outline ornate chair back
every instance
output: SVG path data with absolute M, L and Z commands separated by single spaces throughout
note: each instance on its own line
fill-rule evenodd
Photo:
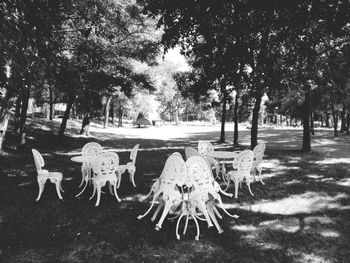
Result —
M 201 155 L 206 156 L 207 156 L 209 152 L 214 151 L 214 147 L 213 146 L 209 141 L 199 141 L 198 146 L 198 151 Z
M 46 166 L 45 165 L 44 159 L 43 158 L 41 154 L 36 149 L 32 149 L 32 150 L 34 161 L 38 175 L 39 174 L 42 172 L 42 167 Z
M 133 148 L 130 154 L 130 160 L 131 160 L 133 165 L 135 165 L 137 155 L 139 147 L 139 144 L 136 144 Z
M 97 157 L 93 167 L 94 173 L 101 178 L 105 180 L 107 180 L 111 179 L 116 180 L 116 173 L 118 168 L 119 162 L 119 156 L 114 152 L 105 152 L 107 153 L 103 153 Z
M 266 149 L 266 145 L 265 143 L 261 143 L 257 145 L 256 145 L 254 149 L 253 148 L 254 158 L 252 166 L 253 168 L 258 166 L 262 161 L 265 149 Z
M 233 163 L 233 167 L 237 169 L 240 173 L 245 174 L 243 175 L 249 174 L 253 163 L 254 155 L 253 151 L 249 150 L 245 150 L 241 152 L 240 152 L 237 157 L 234 161 Z
M 190 157 L 195 156 L 201 156 L 201 155 L 195 148 L 191 147 L 186 147 L 185 150 L 185 154 L 187 161 Z

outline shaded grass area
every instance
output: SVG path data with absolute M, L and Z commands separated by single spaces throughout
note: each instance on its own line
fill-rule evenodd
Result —
M 201 233 L 199 241 L 194 241 L 195 225 L 190 221 L 187 234 L 177 241 L 175 235 L 175 223 L 166 220 L 161 231 L 157 231 L 149 216 L 142 220 L 135 219 L 148 208 L 149 202 L 140 200 L 148 192 L 153 182 L 160 174 L 166 159 L 172 152 L 179 151 L 184 157 L 184 146 L 196 146 L 199 139 L 210 139 L 218 149 L 231 149 L 230 144 L 217 144 L 219 131 L 207 132 L 197 131 L 184 138 L 180 132 L 178 137 L 170 140 L 144 139 L 140 136 L 101 132 L 96 132 L 94 138 L 68 136 L 59 141 L 52 131 L 58 129 L 55 123 L 48 124 L 43 121 L 31 123 L 27 143 L 20 155 L 11 146 L 16 137 L 9 132 L 6 148 L 10 155 L 0 157 L 0 262 L 7 262 L 350 262 L 350 164 L 349 142 L 347 137 L 332 139 L 331 132 L 326 130 L 317 132 L 313 140 L 315 152 L 303 155 L 299 150 L 301 130 L 281 130 L 273 129 L 260 131 L 259 138 L 267 143 L 263 174 L 264 186 L 258 182 L 251 185 L 254 196 L 250 196 L 245 184 L 239 191 L 239 199 L 223 197 L 225 208 L 241 217 L 237 221 L 224 215 L 220 223 L 225 232 L 220 236 L 214 228 L 206 228 L 206 223 L 200 222 Z M 123 200 L 120 204 L 109 194 L 102 195 L 100 207 L 94 207 L 94 200 L 89 200 L 91 188 L 79 198 L 75 198 L 81 178 L 79 164 L 70 161 L 70 153 L 78 153 L 87 141 L 97 141 L 106 148 L 117 150 L 123 164 L 127 162 L 130 150 L 136 143 L 140 143 L 135 179 L 137 187 L 133 188 L 127 177 L 123 178 L 118 194 Z M 38 191 L 35 168 L 30 150 L 33 146 L 43 154 L 48 169 L 64 172 L 64 201 L 58 201 L 53 185 L 47 183 L 41 200 L 36 204 L 35 199 Z M 249 131 L 243 131 L 239 134 L 243 149 L 249 144 Z M 74 135 L 73 127 L 67 134 Z M 154 132 L 145 128 L 144 132 Z M 228 191 L 233 192 L 232 186 Z

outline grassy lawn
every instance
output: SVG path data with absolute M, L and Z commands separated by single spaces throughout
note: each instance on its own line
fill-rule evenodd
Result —
M 230 143 L 218 144 L 220 126 L 207 126 L 132 128 L 111 128 L 104 130 L 95 124 L 89 138 L 76 135 L 77 125 L 71 121 L 68 136 L 59 141 L 54 133 L 58 130 L 59 122 L 36 121 L 31 123 L 26 146 L 19 155 L 11 145 L 15 138 L 10 129 L 5 147 L 9 155 L 0 157 L 0 262 L 194 262 L 350 262 L 350 138 L 342 135 L 335 139 L 330 129 L 318 129 L 312 139 L 312 154 L 300 153 L 302 129 L 263 129 L 259 131 L 259 140 L 267 143 L 264 162 L 263 178 L 265 185 L 255 182 L 252 186 L 254 197 L 250 195 L 245 185 L 240 189 L 238 199 L 221 196 L 229 212 L 239 214 L 238 221 L 225 215 L 219 222 L 225 233 L 219 235 L 214 227 L 208 229 L 205 222 L 200 222 L 201 233 L 199 241 L 194 241 L 196 230 L 194 223 L 190 221 L 186 235 L 177 240 L 175 234 L 175 222 L 165 220 L 161 231 L 156 231 L 149 215 L 141 220 L 136 219 L 138 215 L 145 212 L 149 205 L 149 200 L 141 202 L 142 197 L 147 194 L 153 182 L 160 174 L 166 159 L 172 153 L 178 150 L 184 157 L 184 146 L 197 147 L 198 140 L 206 139 L 212 141 L 216 149 L 232 149 Z M 76 198 L 81 177 L 79 164 L 69 160 L 71 156 L 80 152 L 83 145 L 90 141 L 97 141 L 106 149 L 116 150 L 123 164 L 127 162 L 130 150 L 136 143 L 140 144 L 135 179 L 137 187 L 133 188 L 126 175 L 117 194 L 124 200 L 120 204 L 109 194 L 102 195 L 100 207 L 95 208 L 95 200 L 89 200 L 91 188 L 80 197 Z M 31 148 L 36 148 L 42 153 L 49 170 L 64 172 L 64 201 L 59 201 L 53 185 L 47 183 L 41 200 L 35 203 L 38 188 Z M 241 149 L 249 147 L 251 131 L 243 129 L 240 133 Z M 226 141 L 232 141 L 232 127 L 227 125 Z M 234 191 L 232 186 L 228 191 Z

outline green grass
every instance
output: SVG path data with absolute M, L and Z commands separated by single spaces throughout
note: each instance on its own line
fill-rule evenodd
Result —
M 197 127 L 186 133 L 187 128 L 175 127 L 170 129 L 166 127 L 146 129 L 112 129 L 105 131 L 97 128 L 91 132 L 95 137 L 89 138 L 74 136 L 75 130 L 72 122 L 67 137 L 59 141 L 54 132 L 58 130 L 56 122 L 37 121 L 30 124 L 27 145 L 18 152 L 13 147 L 16 138 L 10 130 L 5 146 L 8 155 L 0 157 L 0 262 L 184 262 L 350 262 L 350 138 L 345 136 L 333 139 L 331 130 L 317 130 L 312 140 L 314 152 L 310 154 L 300 153 L 302 131 L 298 129 L 268 129 L 259 131 L 259 139 L 267 143 L 263 175 L 265 186 L 257 182 L 252 185 L 254 196 L 250 196 L 245 184 L 240 190 L 238 199 L 222 197 L 226 208 L 232 213 L 238 214 L 240 218 L 235 220 L 225 215 L 219 222 L 225 233 L 219 235 L 214 227 L 207 229 L 205 222 L 200 223 L 201 234 L 199 241 L 193 241 L 197 230 L 191 221 L 186 234 L 176 241 L 175 222 L 165 221 L 160 232 L 154 229 L 155 225 L 148 216 L 141 220 L 135 218 L 149 207 L 149 201 L 139 201 L 149 190 L 153 182 L 159 175 L 168 156 L 177 150 L 184 155 L 184 146 L 196 146 L 199 139 L 210 139 L 216 148 L 231 149 L 230 144 L 218 144 L 219 126 L 208 129 Z M 128 160 L 129 151 L 136 143 L 140 143 L 140 150 L 137 159 L 136 188 L 132 187 L 126 175 L 117 194 L 124 200 L 119 204 L 110 194 L 102 195 L 100 207 L 94 207 L 95 200 L 89 200 L 91 188 L 79 198 L 75 198 L 80 180 L 80 165 L 70 161 L 70 154 L 79 152 L 87 141 L 96 141 L 106 148 L 117 150 L 123 164 Z M 47 183 L 40 202 L 35 202 L 38 189 L 35 169 L 30 148 L 37 148 L 43 155 L 49 169 L 64 172 L 64 201 L 58 201 L 53 185 Z M 249 131 L 243 129 L 240 133 L 241 149 L 249 145 Z M 173 136 L 165 141 L 163 134 L 175 129 Z M 228 128 L 227 139 L 232 134 Z M 228 191 L 233 192 L 232 186 Z

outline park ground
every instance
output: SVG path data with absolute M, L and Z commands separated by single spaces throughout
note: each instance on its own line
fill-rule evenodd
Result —
M 226 126 L 226 144 L 218 144 L 220 125 L 189 125 L 142 128 L 109 128 L 104 130 L 97 124 L 92 125 L 90 137 L 78 136 L 79 124 L 71 121 L 65 139 L 60 139 L 54 134 L 58 129 L 59 121 L 47 122 L 43 120 L 30 122 L 26 145 L 17 151 L 13 143 L 17 139 L 10 129 L 5 145 L 6 155 L 0 157 L 0 262 L 156 262 L 342 262 L 350 262 L 350 137 L 342 135 L 334 139 L 331 129 L 317 129 L 312 139 L 312 154 L 301 154 L 302 129 L 298 128 L 267 128 L 259 130 L 259 141 L 267 144 L 263 166 L 263 179 L 266 185 L 256 182 L 252 185 L 253 197 L 249 194 L 245 184 L 239 192 L 238 199 L 223 197 L 225 209 L 240 216 L 237 220 L 224 215 L 219 222 L 225 233 L 219 235 L 214 227 L 207 229 L 205 223 L 200 224 L 201 232 L 199 241 L 194 241 L 195 225 L 190 222 L 188 232 L 178 241 L 175 235 L 175 223 L 166 220 L 161 231 L 156 231 L 149 217 L 137 221 L 137 216 L 148 208 L 150 200 L 142 201 L 153 182 L 160 174 L 166 159 L 171 153 L 178 151 L 184 156 L 184 146 L 197 146 L 198 140 L 210 140 L 216 149 L 232 150 L 232 124 Z M 135 144 L 140 143 L 135 179 L 137 187 L 133 188 L 126 175 L 117 194 L 124 200 L 119 204 L 109 193 L 102 196 L 100 206 L 96 208 L 93 200 L 89 200 L 90 192 L 86 192 L 80 198 L 76 198 L 81 177 L 79 164 L 69 161 L 72 155 L 79 154 L 84 144 L 91 141 L 99 142 L 105 149 L 117 151 L 123 164 L 127 162 L 130 150 Z M 49 170 L 60 171 L 64 174 L 64 201 L 59 201 L 52 185 L 48 183 L 40 201 L 35 203 L 38 189 L 31 148 L 37 148 L 43 155 Z M 239 137 L 240 149 L 249 148 L 251 132 L 242 125 Z M 233 192 L 232 186 L 228 191 Z

